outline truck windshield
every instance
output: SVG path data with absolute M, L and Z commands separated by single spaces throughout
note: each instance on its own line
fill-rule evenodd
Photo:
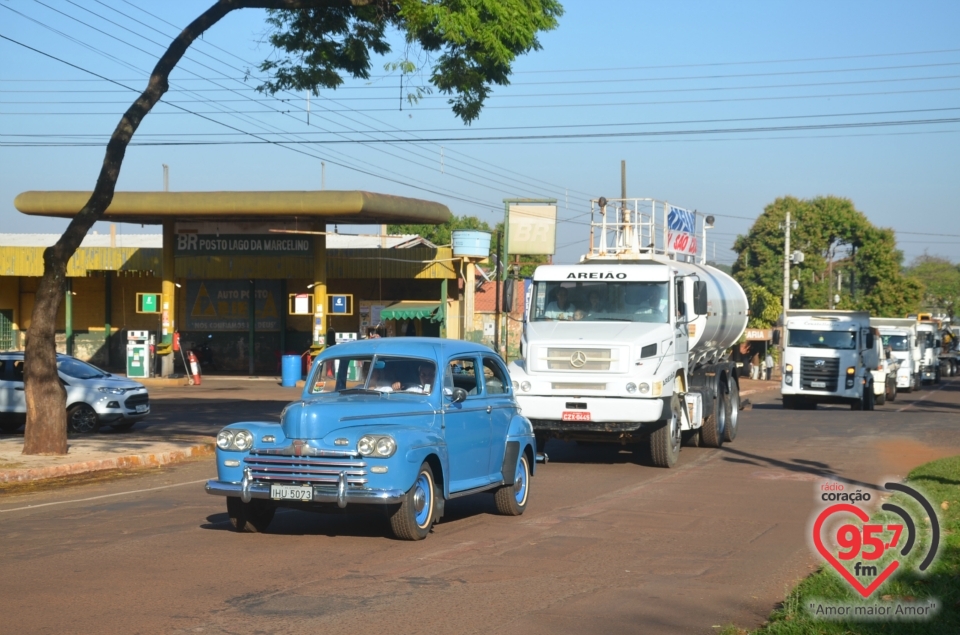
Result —
M 841 349 L 857 349 L 857 333 L 853 331 L 824 331 L 810 330 L 788 329 L 788 346 L 806 348 Z
M 883 335 L 882 338 L 884 348 L 890 347 L 889 348 L 894 351 L 908 351 L 909 349 L 908 337 L 904 335 Z
M 923 343 L 926 348 L 934 348 L 935 342 L 934 333 L 930 332 L 926 332 L 918 335 L 918 337 Z
M 566 282 L 540 281 L 534 283 L 530 320 L 535 321 L 566 321 L 570 320 L 591 322 L 616 321 L 656 323 L 666 323 L 670 317 L 667 282 Z

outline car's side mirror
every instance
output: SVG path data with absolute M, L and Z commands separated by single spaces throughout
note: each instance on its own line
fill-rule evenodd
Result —
M 465 401 L 467 397 L 467 392 L 462 388 L 456 387 L 452 389 L 451 398 L 452 403 L 459 403 Z
M 707 284 L 705 281 L 699 280 L 694 282 L 693 294 L 694 312 L 697 316 L 706 315 L 708 311 L 707 306 Z

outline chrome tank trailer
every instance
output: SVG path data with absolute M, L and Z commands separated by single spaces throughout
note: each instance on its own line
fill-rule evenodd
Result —
M 709 363 L 717 361 L 725 351 L 737 343 L 747 326 L 749 317 L 747 297 L 743 289 L 731 276 L 709 265 L 664 259 L 664 262 L 678 271 L 681 275 L 693 277 L 706 283 L 707 287 L 707 313 L 697 317 L 688 324 L 689 338 L 690 368 L 702 363 Z M 692 296 L 686 301 L 692 303 Z

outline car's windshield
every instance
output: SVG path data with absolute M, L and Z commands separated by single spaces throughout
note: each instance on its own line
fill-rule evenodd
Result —
M 935 346 L 935 342 L 934 333 L 930 332 L 926 332 L 924 333 L 920 333 L 918 337 L 922 340 L 924 346 L 928 348 L 932 348 Z
M 909 349 L 908 337 L 904 335 L 883 335 L 882 339 L 884 347 L 888 347 L 894 351 L 908 351 Z
M 70 377 L 83 380 L 88 379 L 94 379 L 106 376 L 108 373 L 92 365 L 73 358 L 65 357 L 63 358 L 58 358 L 57 365 L 59 371 L 64 374 Z
M 337 393 L 344 391 L 359 392 L 398 393 L 429 394 L 435 384 L 436 366 L 432 361 L 412 357 L 380 355 L 330 357 L 316 367 L 311 378 L 311 394 Z
M 788 334 L 788 346 L 806 348 L 843 349 L 857 349 L 857 333 L 853 331 L 829 331 L 789 329 Z
M 667 323 L 669 314 L 669 302 L 666 282 L 632 282 L 538 281 L 534 286 L 530 319 L 534 321 L 564 321 L 569 320 L 593 322 L 618 321 L 658 323 Z

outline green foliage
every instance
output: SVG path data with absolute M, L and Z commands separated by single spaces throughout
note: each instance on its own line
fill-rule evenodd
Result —
M 922 284 L 925 290 L 923 300 L 923 307 L 936 313 L 942 311 L 952 318 L 960 301 L 960 268 L 947 259 L 933 256 L 924 255 L 917 258 L 913 261 L 907 271 L 908 277 Z
M 473 216 L 452 216 L 449 220 L 439 225 L 415 224 L 408 224 L 388 225 L 388 234 L 417 234 L 439 246 L 449 246 L 452 241 L 452 231 L 457 230 L 476 230 L 491 231 L 490 226 L 485 222 Z
M 744 285 L 759 285 L 778 298 L 782 297 L 784 231 L 780 228 L 788 211 L 796 225 L 791 232 L 791 251 L 800 250 L 806 255 L 803 264 L 791 266 L 791 278 L 800 281 L 799 289 L 793 292 L 792 308 L 828 308 L 835 293 L 837 276 L 841 273 L 844 283 L 836 309 L 868 310 L 872 315 L 896 317 L 918 310 L 923 288 L 917 281 L 906 277 L 901 269 L 902 254 L 896 247 L 893 230 L 874 227 L 849 199 L 829 196 L 805 200 L 783 196 L 767 206 L 747 235 L 740 235 L 733 246 L 739 257 L 733 267 L 734 277 Z
M 404 74 L 411 74 L 429 65 L 429 82 L 442 93 L 451 96 L 448 102 L 457 116 L 467 124 L 476 119 L 493 85 L 508 85 L 513 62 L 518 56 L 541 48 L 537 34 L 556 28 L 563 9 L 558 0 L 372 0 L 368 3 L 335 0 L 304 9 L 271 11 L 267 22 L 275 29 L 268 39 L 282 56 L 262 62 L 260 70 L 274 76 L 258 88 L 271 94 L 284 89 L 308 90 L 316 94 L 322 88 L 335 88 L 343 82 L 342 72 L 364 79 L 369 77 L 371 52 L 380 55 L 389 54 L 388 29 L 395 29 L 404 35 L 408 50 L 401 61 L 390 63 Z M 410 48 L 418 48 L 425 54 L 418 57 L 424 64 L 411 61 Z M 412 98 L 417 98 L 426 91 L 422 86 Z
M 776 323 L 782 311 L 782 300 L 780 296 L 775 295 L 761 285 L 746 283 L 744 287 L 750 309 L 750 317 L 748 323 L 748 328 L 756 328 L 763 329 L 768 328 Z

